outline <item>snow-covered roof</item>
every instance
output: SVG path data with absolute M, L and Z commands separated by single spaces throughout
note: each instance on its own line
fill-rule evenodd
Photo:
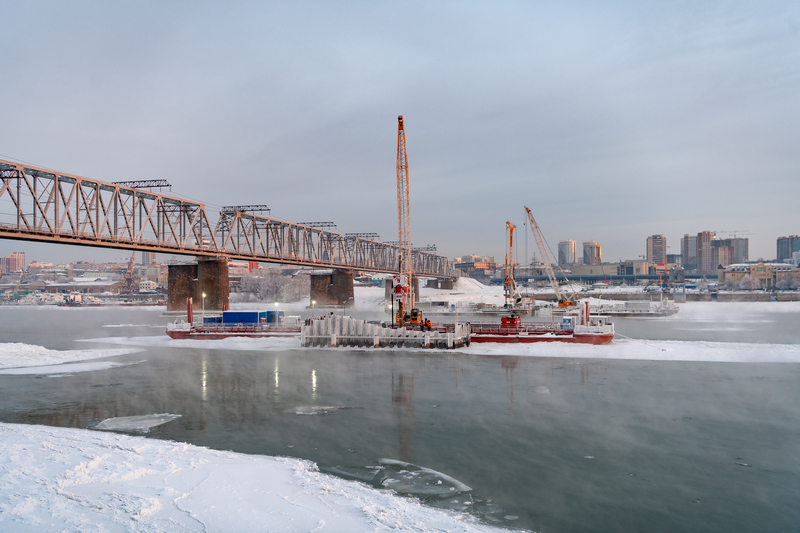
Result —
M 750 272 L 751 268 L 758 265 L 770 266 L 773 270 L 784 271 L 788 271 L 797 270 L 797 266 L 785 263 L 737 263 L 735 264 L 730 264 L 725 267 L 725 272 Z

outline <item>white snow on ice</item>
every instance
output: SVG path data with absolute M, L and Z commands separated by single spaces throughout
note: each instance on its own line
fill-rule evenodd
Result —
M 0 375 L 46 375 L 50 377 L 58 377 L 70 375 L 76 373 L 87 372 L 133 365 L 144 361 L 140 361 L 127 363 L 120 363 L 108 361 L 103 361 L 99 362 L 77 363 L 66 363 L 57 365 L 37 366 L 6 369 L 0 370 Z
M 300 349 L 299 337 L 276 337 L 258 338 L 232 337 L 224 339 L 212 340 L 182 339 L 172 339 L 164 333 L 163 335 L 126 337 L 107 337 L 87 339 L 80 339 L 80 342 L 91 342 L 113 344 L 129 346 L 183 348 L 217 350 L 221 349 L 228 350 L 281 350 Z
M 314 463 L 297 459 L 248 455 L 207 449 L 191 445 L 118 434 L 66 428 L 0 424 L 0 530 L 29 531 L 381 531 L 456 532 L 501 531 L 479 523 L 469 515 L 425 506 L 414 498 L 398 497 L 390 490 L 381 490 L 320 472 Z
M 599 346 L 556 342 L 543 342 L 527 344 L 511 344 L 475 343 L 457 352 L 475 355 L 500 356 L 521 356 L 551 358 L 584 358 L 589 359 L 717 362 L 746 363 L 800 363 L 800 345 L 713 342 L 695 341 L 643 341 L 632 339 L 614 340 L 611 344 Z
M 57 365 L 66 363 L 111 357 L 140 352 L 142 350 L 136 348 L 114 349 L 103 349 L 69 350 L 65 351 L 51 350 L 43 347 L 21 343 L 0 343 L 0 369 L 5 369 L 27 367 L 37 367 Z

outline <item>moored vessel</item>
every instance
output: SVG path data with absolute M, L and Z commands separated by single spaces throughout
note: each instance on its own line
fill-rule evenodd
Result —
M 168 324 L 166 332 L 172 339 L 186 339 L 215 340 L 233 337 L 264 338 L 269 337 L 296 337 L 300 335 L 301 328 L 299 324 L 287 324 L 283 311 L 223 311 L 221 315 L 216 315 L 212 317 L 203 316 L 200 322 L 194 322 L 192 299 L 187 300 L 187 317 L 188 321 L 184 321 Z
M 470 323 L 470 342 L 517 343 L 550 342 L 563 342 L 593 344 L 597 345 L 610 343 L 615 335 L 614 326 L 606 316 L 590 315 L 589 301 L 582 301 L 578 307 L 578 313 L 563 316 L 560 322 L 522 322 L 519 316 L 502 317 L 500 324 L 494 323 Z

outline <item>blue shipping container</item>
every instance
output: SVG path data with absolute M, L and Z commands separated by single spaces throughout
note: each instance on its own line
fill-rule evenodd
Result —
M 203 323 L 206 324 L 212 324 L 221 323 L 222 321 L 222 317 L 220 316 L 209 316 L 203 318 Z
M 222 317 L 222 322 L 225 324 L 256 324 L 260 323 L 262 318 L 266 321 L 267 316 L 265 311 L 224 311 Z
M 266 311 L 266 317 L 268 323 L 279 323 L 284 315 L 284 311 Z

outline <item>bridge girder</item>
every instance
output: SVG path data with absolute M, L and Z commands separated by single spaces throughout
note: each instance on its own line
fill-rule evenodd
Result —
M 0 160 L 0 238 L 113 248 L 140 250 L 187 255 L 377 272 L 394 273 L 398 268 L 398 245 L 352 235 L 345 235 L 314 226 L 292 223 L 239 210 L 219 212 L 218 224 L 211 226 L 204 204 L 185 200 L 181 198 L 8 161 Z M 449 263 L 444 256 L 424 251 L 415 251 L 413 255 L 414 272 L 423 277 L 449 277 Z

